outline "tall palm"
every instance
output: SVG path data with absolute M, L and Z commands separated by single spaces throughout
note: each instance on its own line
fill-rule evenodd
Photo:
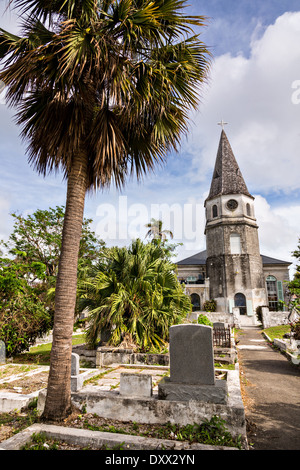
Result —
M 189 17 L 184 14 L 184 1 L 177 0 L 10 0 L 23 16 L 23 27 L 20 37 L 0 29 L 0 56 L 3 66 L 0 78 L 6 85 L 8 104 L 17 109 L 17 123 L 22 129 L 22 136 L 28 143 L 27 155 L 37 171 L 45 176 L 48 172 L 61 170 L 67 181 L 67 195 L 60 261 L 56 289 L 54 330 L 50 369 L 44 419 L 63 419 L 71 410 L 70 376 L 71 364 L 71 343 L 76 295 L 78 253 L 86 192 L 106 187 L 113 183 L 119 188 L 123 186 L 129 173 L 140 178 L 159 163 L 164 161 L 169 150 L 176 149 L 183 133 L 187 131 L 189 109 L 197 107 L 199 100 L 199 87 L 207 77 L 210 59 L 207 49 L 191 28 L 204 26 L 204 17 Z
M 149 228 L 148 233 L 147 231 L 146 237 L 152 237 L 153 240 L 160 240 L 161 242 L 165 242 L 168 234 L 172 240 L 173 236 L 173 233 L 169 230 L 163 229 L 163 223 L 161 220 L 157 220 L 153 218 L 152 218 L 150 222 L 146 224 L 146 227 Z

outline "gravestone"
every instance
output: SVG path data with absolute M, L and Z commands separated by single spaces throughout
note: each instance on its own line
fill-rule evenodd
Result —
M 6 362 L 6 348 L 5 344 L 1 339 L 0 342 L 0 364 L 5 364 Z
M 213 328 L 217 329 L 222 328 L 220 329 L 225 329 L 225 323 L 223 322 L 214 322 L 213 324 Z
M 184 324 L 171 327 L 169 333 L 170 343 L 169 347 L 170 357 L 170 377 L 164 377 L 158 386 L 158 399 L 185 401 L 193 400 L 223 404 L 227 403 L 227 385 L 226 380 L 216 380 L 215 378 L 212 327 L 199 324 Z
M 119 393 L 123 396 L 132 396 L 140 398 L 148 398 L 152 396 L 152 376 L 147 374 L 127 373 L 120 373 L 120 389 Z
M 80 375 L 79 360 L 79 355 L 75 353 L 72 353 L 71 358 L 71 390 L 72 392 L 76 392 L 80 390 L 82 388 L 83 384 L 83 378 L 81 374 Z
M 178 383 L 199 384 L 209 384 L 211 385 L 215 383 L 213 345 L 212 332 L 212 328 L 205 325 L 192 324 L 190 325 L 178 325 L 170 327 L 170 345 L 169 349 L 170 357 L 170 381 Z

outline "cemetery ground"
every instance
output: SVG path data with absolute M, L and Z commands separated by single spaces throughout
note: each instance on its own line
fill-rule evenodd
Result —
M 241 389 L 247 424 L 247 434 L 249 449 L 259 450 L 286 449 L 300 449 L 299 435 L 299 393 L 297 398 L 296 388 L 289 392 L 289 379 L 292 378 L 294 388 L 299 382 L 299 368 L 292 365 L 287 358 L 271 347 L 263 336 L 260 328 L 240 330 L 236 334 L 238 345 L 238 355 Z M 100 417 L 75 408 L 73 414 L 60 424 L 63 427 L 86 431 L 90 430 L 118 435 L 121 439 L 116 448 L 124 449 L 124 443 L 121 436 L 142 436 L 143 438 L 162 439 L 175 442 L 189 442 L 202 439 L 200 427 L 192 431 L 191 427 L 177 427 L 179 426 L 142 424 L 134 422 L 124 422 Z M 34 393 L 47 385 L 47 372 L 49 365 L 50 344 L 32 348 L 30 352 L 16 357 L 13 362 L 0 367 L 0 392 L 5 389 L 14 393 Z M 35 398 L 27 409 L 0 414 L 0 447 L 2 442 L 33 425 L 39 422 Z M 103 389 L 113 390 L 118 388 L 122 368 L 110 368 L 94 371 L 95 376 L 88 379 L 91 384 L 96 383 Z M 93 444 L 84 447 L 53 439 L 45 439 L 38 432 L 34 437 L 35 441 L 28 445 L 32 449 L 42 449 L 77 450 L 86 449 L 93 450 Z M 216 446 L 222 442 L 239 449 L 239 443 L 233 441 L 220 422 L 210 423 L 216 434 L 204 443 Z M 153 370 L 141 367 L 137 372 L 144 373 L 151 373 L 155 388 L 160 379 L 169 372 L 164 368 Z M 268 404 L 264 395 L 271 392 L 273 397 Z M 225 369 L 234 365 L 216 364 L 219 369 Z M 19 376 L 16 381 L 8 381 L 13 374 Z M 279 392 L 278 386 L 284 390 L 284 400 Z M 83 338 L 78 337 L 73 341 L 80 344 Z M 273 370 L 268 370 L 267 361 L 272 364 Z M 115 449 L 104 445 L 104 449 Z

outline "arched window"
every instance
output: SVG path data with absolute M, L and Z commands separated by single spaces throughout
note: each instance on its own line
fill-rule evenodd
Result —
M 247 202 L 246 207 L 247 216 L 251 216 L 251 208 L 249 202 L 248 204 Z
M 277 281 L 276 277 L 275 276 L 269 275 L 266 280 L 267 289 L 268 301 L 270 310 L 277 311 L 278 305 Z
M 246 299 L 245 295 L 241 293 L 237 293 L 234 297 L 234 301 L 235 307 L 238 307 L 240 311 L 240 315 L 246 315 L 247 311 L 246 304 Z
M 213 218 L 217 217 L 218 215 L 218 210 L 217 205 L 213 205 L 212 210 L 212 214 Z
M 241 242 L 240 235 L 236 233 L 232 233 L 231 235 L 230 233 L 230 250 L 231 254 L 241 254 Z
M 199 311 L 200 309 L 200 296 L 198 294 L 194 293 L 189 297 L 191 297 L 192 309 L 192 311 Z

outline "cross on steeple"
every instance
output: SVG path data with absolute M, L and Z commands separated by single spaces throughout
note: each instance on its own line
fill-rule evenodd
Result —
M 224 126 L 228 124 L 228 123 L 223 121 L 223 118 L 222 121 L 217 124 L 223 127 L 222 128 L 224 131 Z

